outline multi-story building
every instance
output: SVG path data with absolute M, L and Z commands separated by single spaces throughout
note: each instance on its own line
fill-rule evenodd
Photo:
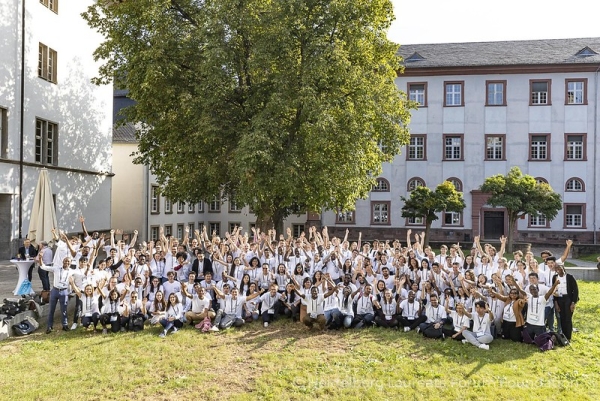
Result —
M 93 52 L 104 38 L 90 29 L 80 15 L 94 0 L 7 0 L 2 0 L 0 7 L 0 259 L 16 254 L 16 247 L 20 239 L 27 235 L 32 204 L 40 168 L 47 167 L 55 202 L 59 228 L 69 232 L 80 231 L 79 215 L 85 215 L 87 227 L 103 229 L 110 227 L 111 185 L 112 86 L 95 86 L 90 80 L 98 73 L 98 64 L 93 59 Z
M 132 154 L 137 150 L 137 141 L 135 135 L 135 126 L 131 124 L 115 126 L 113 137 L 114 170 L 112 204 L 112 227 L 121 230 L 128 236 L 136 229 L 142 240 L 157 240 L 159 233 L 159 227 L 163 227 L 166 235 L 171 235 L 182 240 L 186 225 L 192 234 L 196 230 L 202 231 L 204 226 L 209 234 L 215 232 L 223 238 L 225 232 L 231 232 L 235 226 L 242 227 L 246 233 L 255 225 L 256 218 L 250 211 L 248 205 L 241 205 L 231 200 L 222 200 L 216 197 L 210 202 L 201 202 L 194 204 L 187 204 L 170 200 L 161 194 L 155 177 L 146 166 L 133 164 Z M 289 216 L 285 224 L 293 230 L 295 236 L 299 236 L 301 232 L 305 230 L 306 214 Z M 125 92 L 115 92 L 115 104 L 126 104 Z
M 528 216 L 518 222 L 518 238 L 530 242 L 564 242 L 564 237 L 590 243 L 597 241 L 598 216 L 599 156 L 599 104 L 600 38 L 579 39 L 410 45 L 401 46 L 399 53 L 404 59 L 405 71 L 396 78 L 396 85 L 420 106 L 412 112 L 410 144 L 392 162 L 383 166 L 383 171 L 368 199 L 357 201 L 355 212 L 323 213 L 322 223 L 341 231 L 346 227 L 362 231 L 372 238 L 403 238 L 407 227 L 419 232 L 424 228 L 423 219 L 408 219 L 401 216 L 401 196 L 409 196 L 411 190 L 418 186 L 435 187 L 447 179 L 463 194 L 467 206 L 462 213 L 442 213 L 432 226 L 431 238 L 446 241 L 469 241 L 476 235 L 495 240 L 507 230 L 506 210 L 486 205 L 487 196 L 478 190 L 488 176 L 507 173 L 512 166 L 518 166 L 523 172 L 548 183 L 562 198 L 565 205 L 554 220 Z

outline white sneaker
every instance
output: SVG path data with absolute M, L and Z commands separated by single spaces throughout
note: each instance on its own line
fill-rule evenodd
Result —
M 417 326 L 416 331 L 417 334 L 420 333 L 421 330 L 419 326 L 418 328 Z
M 219 330 L 220 329 L 216 326 L 212 326 L 210 330 L 211 331 L 218 332 Z
M 77 323 L 73 323 L 72 327 L 71 325 L 71 330 L 76 330 L 78 326 L 78 325 Z
M 269 325 L 269 322 L 264 322 L 264 326 L 266 329 Z
M 178 328 L 176 327 L 174 327 L 172 333 L 173 334 L 175 334 L 178 330 Z
M 485 350 L 489 350 L 489 345 L 487 344 L 481 344 L 480 343 L 479 348 Z
M 465 339 L 463 339 L 462 342 L 463 344 L 467 344 L 469 342 Z
M 166 335 L 166 334 L 164 331 L 160 333 L 159 336 L 160 338 L 164 338 Z
M 102 334 L 107 334 L 107 329 L 103 329 L 102 332 Z
M 404 326 L 404 332 L 409 332 L 410 331 L 410 327 L 406 326 L 405 328 Z

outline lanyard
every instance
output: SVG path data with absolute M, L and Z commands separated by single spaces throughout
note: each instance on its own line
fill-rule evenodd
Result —
M 534 315 L 538 315 L 539 307 L 539 302 L 536 302 L 539 300 L 539 296 L 537 297 L 532 297 L 532 310 L 534 305 L 535 307 Z
M 61 267 L 59 271 L 59 284 L 66 284 L 66 279 L 68 278 L 69 272 L 68 270 Z M 64 279 L 62 273 L 65 269 L 66 270 L 65 273 L 66 273 Z
M 117 313 L 118 310 L 117 309 L 118 305 L 117 302 L 111 302 L 111 313 Z
M 485 318 L 485 314 L 484 316 L 480 318 L 478 316 L 479 330 L 480 332 L 482 328 L 482 324 Z
M 93 300 L 94 299 L 87 296 L 86 297 L 86 313 L 90 312 L 91 314 L 91 309 Z
M 313 313 L 317 313 L 318 302 L 318 298 L 316 299 L 311 299 L 312 311 Z
M 235 305 L 234 307 L 233 300 L 234 299 L 230 299 L 230 312 L 228 313 L 232 314 L 236 313 L 237 309 L 238 301 L 237 297 L 235 300 Z

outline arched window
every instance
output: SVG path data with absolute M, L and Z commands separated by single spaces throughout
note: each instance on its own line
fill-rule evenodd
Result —
M 390 185 L 388 180 L 384 178 L 377 178 L 376 183 L 372 190 L 374 192 L 389 192 L 390 190 Z
M 461 180 L 455 177 L 451 177 L 446 180 L 447 181 L 451 182 L 454 186 L 456 190 L 456 191 L 461 192 L 463 191 L 463 185 Z
M 544 183 L 548 184 L 548 182 L 545 178 L 541 177 L 537 177 L 535 178 L 536 182 L 536 183 L 541 184 L 539 183 Z
M 410 191 L 411 191 L 417 188 L 418 187 L 425 186 L 425 184 L 424 180 L 418 177 L 413 177 L 408 181 L 407 190 Z
M 579 178 L 573 177 L 566 181 L 565 190 L 569 192 L 581 192 L 585 191 L 585 189 L 583 181 Z

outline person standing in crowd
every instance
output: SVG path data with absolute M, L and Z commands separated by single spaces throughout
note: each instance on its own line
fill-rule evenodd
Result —
M 48 244 L 45 240 L 39 243 L 39 248 L 37 257 L 36 262 L 38 265 L 38 274 L 42 284 L 43 291 L 50 291 L 51 289 L 50 281 L 49 276 L 49 272 L 41 268 L 42 265 L 51 266 L 53 261 L 53 254 L 52 249 L 48 248 Z
M 552 277 L 552 283 L 554 288 L 555 286 L 554 299 L 555 307 L 560 317 L 559 327 L 559 331 L 563 333 L 570 342 L 571 340 L 573 330 L 572 319 L 576 305 L 579 301 L 579 294 L 577 282 L 571 274 L 566 273 L 562 264 L 556 264 L 555 266 L 557 274 Z M 558 282 L 556 286 L 553 283 Z
M 18 259 L 26 260 L 30 260 L 35 258 L 38 254 L 37 250 L 31 243 L 31 239 L 25 238 L 23 245 L 18 250 Z M 32 274 L 35 264 L 34 263 L 29 267 L 28 274 L 28 279 L 31 283 L 32 279 Z
M 47 266 L 43 264 L 39 267 L 46 271 L 53 272 L 53 287 L 50 293 L 50 306 L 46 334 L 52 333 L 54 316 L 56 308 L 56 304 L 59 303 L 61 312 L 61 321 L 63 330 L 68 331 L 67 309 L 69 292 L 69 283 L 72 272 L 70 268 L 71 262 L 71 257 L 65 257 L 62 262 L 62 266 Z

